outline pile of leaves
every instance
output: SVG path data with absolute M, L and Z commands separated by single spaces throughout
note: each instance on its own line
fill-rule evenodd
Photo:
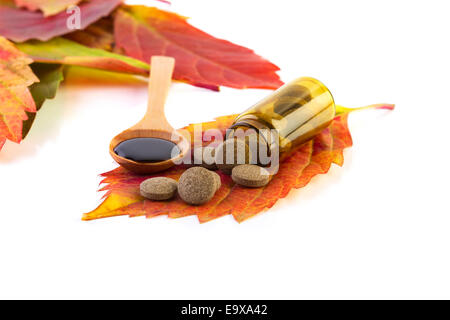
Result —
M 64 67 L 71 65 L 148 77 L 150 67 L 148 63 L 153 55 L 173 56 L 176 60 L 173 80 L 216 91 L 222 86 L 241 89 L 248 88 L 277 89 L 282 83 L 277 73 L 278 67 L 246 48 L 212 36 L 190 25 L 185 17 L 155 7 L 139 5 L 135 6 L 125 5 L 122 0 L 0 0 L 0 152 L 7 139 L 18 144 L 26 137 L 38 112 L 47 99 L 53 99 L 64 76 Z M 209 203 L 201 206 L 189 206 L 178 198 L 170 201 L 158 202 L 143 199 L 139 193 L 139 184 L 146 179 L 155 176 L 165 176 L 178 179 L 187 166 L 179 165 L 157 175 L 139 176 L 121 168 L 102 174 L 105 194 L 103 203 L 95 210 L 83 215 L 83 220 L 89 220 L 122 215 L 154 217 L 164 215 L 174 218 L 196 215 L 201 223 L 226 215 L 232 215 L 239 223 L 274 205 L 278 199 L 285 197 L 291 189 L 305 186 L 315 175 L 327 173 L 332 164 L 343 165 L 343 150 L 353 144 L 347 125 L 347 116 L 351 110 L 339 106 L 337 115 L 331 125 L 310 141 L 297 148 L 281 162 L 279 171 L 266 187 L 253 189 L 235 185 L 229 176 L 221 174 L 222 186 Z M 235 119 L 232 115 L 218 118 L 212 122 L 202 124 L 203 131 L 214 128 L 224 131 Z M 393 105 L 375 105 L 370 107 L 393 109 Z M 192 132 L 194 125 L 185 128 Z M 194 135 L 191 143 L 196 143 Z
M 71 65 L 145 76 L 149 73 L 149 63 L 151 55 L 161 55 L 172 56 L 177 60 L 173 79 L 193 85 L 217 91 L 221 85 L 236 88 L 254 88 L 277 89 L 282 83 L 276 72 L 280 68 L 255 54 L 252 50 L 212 36 L 190 25 L 185 17 L 150 6 L 134 6 L 126 5 L 120 0 L 0 0 L 0 151 L 6 140 L 19 143 L 26 137 L 34 121 L 36 112 L 41 108 L 46 99 L 53 98 L 63 78 L 64 66 Z
M 143 176 L 135 174 L 120 167 L 114 170 L 102 174 L 104 187 L 100 191 L 106 191 L 103 203 L 93 211 L 83 215 L 83 220 L 89 220 L 126 215 L 131 217 L 144 216 L 150 218 L 166 214 L 170 218 L 178 218 L 193 215 L 202 223 L 227 215 L 232 215 L 236 221 L 241 222 L 254 216 L 264 210 L 270 208 L 280 199 L 286 197 L 292 188 L 300 188 L 306 186 L 315 175 L 327 173 L 333 163 L 342 166 L 344 159 L 343 153 L 344 149 L 352 146 L 352 139 L 347 124 L 348 113 L 359 109 L 349 109 L 337 106 L 337 115 L 330 126 L 325 129 L 312 140 L 296 148 L 286 157 L 281 161 L 279 170 L 267 186 L 260 188 L 247 188 L 235 184 L 229 176 L 217 171 L 221 177 L 222 185 L 213 198 L 206 204 L 199 206 L 188 205 L 177 196 L 174 200 L 166 201 L 153 201 L 145 199 L 140 195 L 139 186 L 146 179 L 159 176 L 169 177 L 178 180 L 187 167 L 183 165 L 179 165 L 161 173 Z M 203 132 L 212 129 L 219 129 L 224 135 L 226 129 L 231 125 L 236 115 L 218 117 L 215 121 L 200 124 Z M 199 128 L 198 124 L 185 127 L 191 134 L 191 143 L 198 143 L 194 134 L 194 127 Z M 394 105 L 383 104 L 369 106 L 363 108 L 393 109 Z M 209 143 L 209 138 L 202 137 L 201 143 L 205 145 Z

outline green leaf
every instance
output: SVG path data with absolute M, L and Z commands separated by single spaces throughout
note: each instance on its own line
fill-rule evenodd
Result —
M 31 67 L 35 75 L 39 78 L 40 82 L 32 84 L 29 89 L 36 104 L 36 111 L 39 111 L 45 101 L 45 100 L 54 98 L 61 82 L 63 81 L 63 66 L 58 64 L 51 64 L 33 63 Z M 35 119 L 37 113 L 31 113 L 27 112 L 28 120 L 24 121 L 22 131 L 22 135 L 24 139 L 28 134 Z
M 149 69 L 149 65 L 141 61 L 122 55 L 110 52 L 100 49 L 90 48 L 67 39 L 63 38 L 55 38 L 45 42 L 34 40 L 22 43 L 15 44 L 19 49 L 30 56 L 35 62 L 57 64 L 73 65 L 78 66 L 94 68 L 110 71 L 143 75 L 148 75 Z

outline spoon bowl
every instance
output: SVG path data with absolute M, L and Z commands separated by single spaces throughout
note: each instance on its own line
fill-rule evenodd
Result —
M 115 161 L 124 168 L 139 174 L 147 174 L 159 172 L 168 169 L 181 161 L 190 149 L 189 144 L 183 136 L 175 131 L 171 133 L 166 131 L 154 130 L 130 130 L 130 129 L 121 133 L 112 139 L 109 149 L 110 154 Z M 178 155 L 170 159 L 157 162 L 142 162 L 129 159 L 120 156 L 114 151 L 117 146 L 124 141 L 135 138 L 156 138 L 166 140 L 172 142 L 177 145 L 180 151 Z
M 147 174 L 159 172 L 167 169 L 180 162 L 189 153 L 190 145 L 188 139 L 174 129 L 167 121 L 164 114 L 164 106 L 170 86 L 175 61 L 173 58 L 160 56 L 153 56 L 151 60 L 151 73 L 149 83 L 149 88 L 148 107 L 144 118 L 135 125 L 119 134 L 113 138 L 110 144 L 109 149 L 110 154 L 115 161 L 124 168 L 139 174 Z M 179 153 L 171 158 L 163 161 L 147 161 L 143 162 L 130 159 L 118 155 L 115 151 L 116 147 L 123 142 L 136 138 L 155 138 L 169 141 L 178 146 Z

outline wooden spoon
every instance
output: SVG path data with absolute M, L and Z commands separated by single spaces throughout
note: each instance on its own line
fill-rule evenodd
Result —
M 156 56 L 151 57 L 151 73 L 149 81 L 148 106 L 147 111 L 142 120 L 132 127 L 124 131 L 112 139 L 109 149 L 110 154 L 117 163 L 127 169 L 140 174 L 144 174 L 153 173 L 165 170 L 173 166 L 176 161 L 180 161 L 186 155 L 190 148 L 190 144 L 187 139 L 175 130 L 171 126 L 166 119 L 164 112 L 164 106 L 171 83 L 175 61 L 172 57 Z M 171 159 L 158 162 L 141 162 L 135 161 L 119 156 L 114 150 L 121 142 L 136 138 L 157 138 L 167 140 L 175 143 L 181 152 L 175 157 Z

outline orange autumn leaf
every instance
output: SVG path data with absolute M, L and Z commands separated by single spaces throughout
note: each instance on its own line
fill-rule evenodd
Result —
M 83 215 L 83 221 L 116 216 L 127 215 L 131 217 L 142 216 L 149 218 L 161 215 L 166 215 L 171 218 L 177 218 L 193 215 L 197 215 L 199 221 L 203 223 L 227 215 L 232 215 L 236 221 L 241 222 L 272 206 L 280 199 L 286 197 L 292 188 L 301 188 L 308 184 L 315 175 L 327 173 L 333 163 L 343 166 L 343 150 L 352 145 L 352 139 L 347 125 L 348 109 L 338 107 L 338 115 L 329 127 L 325 129 L 313 139 L 300 146 L 283 159 L 278 172 L 267 186 L 262 188 L 246 188 L 235 184 L 230 177 L 218 171 L 221 177 L 222 185 L 210 202 L 200 206 L 192 206 L 185 203 L 178 197 L 170 201 L 161 202 L 144 199 L 139 192 L 139 184 L 150 177 L 163 176 L 178 180 L 181 175 L 188 166 L 182 165 L 176 166 L 162 173 L 144 176 L 132 173 L 120 167 L 109 172 L 102 174 L 104 187 L 100 191 L 106 191 L 103 203 L 96 209 Z M 218 118 L 214 121 L 201 124 L 203 132 L 210 129 L 219 129 L 224 133 L 234 120 L 235 114 Z M 392 109 L 393 105 L 376 105 L 372 107 Z M 186 128 L 192 135 L 194 125 L 190 125 Z
M 33 61 L 19 50 L 10 42 L 4 38 L 0 36 L 0 150 L 6 139 L 19 143 L 22 139 L 22 129 L 23 121 L 28 119 L 26 112 L 36 112 L 36 106 L 28 87 L 39 80 L 34 74 L 29 66 Z
M 279 69 L 277 66 L 257 55 L 251 50 L 224 40 L 216 38 L 190 25 L 185 17 L 153 7 L 139 6 L 121 6 L 115 14 L 114 26 L 115 50 L 147 63 L 152 55 L 164 55 L 173 57 L 177 60 L 174 72 L 174 79 L 186 82 L 195 85 L 217 90 L 218 86 L 226 86 L 236 88 L 256 88 L 275 89 L 283 84 L 276 73 Z

